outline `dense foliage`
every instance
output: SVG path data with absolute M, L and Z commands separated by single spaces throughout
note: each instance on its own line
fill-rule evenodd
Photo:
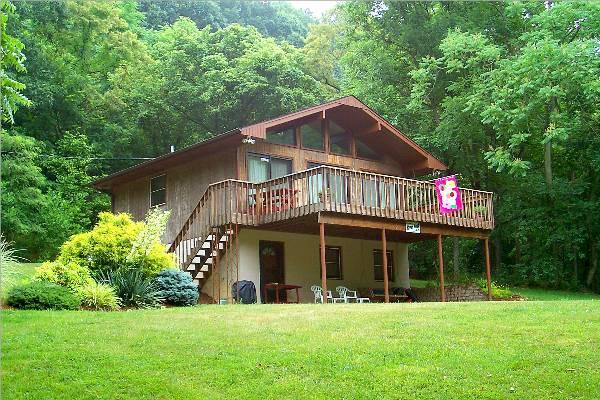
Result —
M 75 291 L 79 288 L 94 282 L 89 268 L 80 265 L 73 262 L 64 264 L 58 261 L 53 262 L 46 262 L 36 269 L 34 277 L 35 280 L 49 282 L 63 286 Z
M 164 300 L 161 295 L 159 288 L 154 278 L 147 277 L 142 272 L 132 269 L 122 269 L 115 271 L 111 271 L 101 274 L 102 281 L 114 289 L 116 294 L 120 300 L 122 305 L 126 307 L 145 308 L 156 307 Z
M 7 303 L 9 306 L 21 309 L 29 309 L 42 310 L 46 309 L 65 310 L 77 310 L 80 305 L 80 301 L 78 297 L 67 288 L 62 286 L 47 282 L 36 281 L 29 283 L 14 286 L 10 290 L 7 297 Z
M 4 120 L 2 169 L 3 219 L 5 234 L 33 260 L 53 256 L 66 238 L 91 228 L 108 204 L 107 197 L 88 188 L 93 178 L 131 165 L 143 157 L 153 157 L 236 127 L 350 93 L 357 96 L 446 163 L 464 186 L 495 192 L 496 229 L 491 239 L 495 278 L 517 284 L 600 289 L 597 252 L 600 245 L 599 187 L 600 177 L 600 2 L 439 2 L 347 1 L 319 23 L 286 4 L 274 2 L 210 1 L 153 2 L 129 0 L 16 3 L 16 8 L 2 0 L 3 40 L 12 56 L 1 60 L 12 91 L 3 92 Z M 453 276 L 481 272 L 481 246 L 475 241 L 454 239 L 445 243 Z M 435 272 L 432 244 L 416 244 L 411 259 L 412 270 L 426 274 Z M 121 252 L 118 259 L 105 260 L 100 270 L 116 269 L 126 255 Z M 78 252 L 75 242 L 69 251 Z
M 187 272 L 175 269 L 168 269 L 161 272 L 157 275 L 156 280 L 160 295 L 166 303 L 179 306 L 188 306 L 197 304 L 199 296 L 198 288 L 193 282 L 191 275 Z
M 19 262 L 21 259 L 18 255 L 18 250 L 13 247 L 12 243 L 6 241 L 3 236 L 0 235 L 0 262 L 2 285 L 5 289 L 17 283 L 19 275 L 18 270 Z
M 113 311 L 119 309 L 121 300 L 118 297 L 114 288 L 107 284 L 95 282 L 92 282 L 81 287 L 77 291 L 77 295 L 81 301 L 81 305 L 84 309 L 103 311 Z
M 73 264 L 81 266 L 89 270 L 95 277 L 104 272 L 132 269 L 139 271 L 147 276 L 155 275 L 164 269 L 175 265 L 172 255 L 167 253 L 165 248 L 157 238 L 153 237 L 142 245 L 135 246 L 141 237 L 148 236 L 144 233 L 149 229 L 149 225 L 143 222 L 133 222 L 130 216 L 125 214 L 100 213 L 98 224 L 90 231 L 75 235 L 62 245 L 57 261 L 65 265 Z

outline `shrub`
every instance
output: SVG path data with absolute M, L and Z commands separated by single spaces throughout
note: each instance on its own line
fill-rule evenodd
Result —
M 119 305 L 120 301 L 115 292 L 114 288 L 106 284 L 94 282 L 92 282 L 76 290 L 77 294 L 81 301 L 81 306 L 84 308 L 94 310 L 110 311 L 119 309 Z
M 54 283 L 63 286 L 75 291 L 82 287 L 90 284 L 94 282 L 91 276 L 89 269 L 72 262 L 67 264 L 56 261 L 54 262 L 46 262 L 36 269 L 34 279 Z
M 115 289 L 116 294 L 120 299 L 122 305 L 126 307 L 145 308 L 154 307 L 160 304 L 163 300 L 159 293 L 158 287 L 154 279 L 146 277 L 142 272 L 134 270 L 121 269 L 116 271 L 103 274 L 103 280 Z
M 51 283 L 38 281 L 16 286 L 9 291 L 7 299 L 7 304 L 13 307 L 23 309 L 57 309 L 74 310 L 78 309 L 80 305 L 80 299 L 67 288 Z
M 183 271 L 175 269 L 168 269 L 159 273 L 156 280 L 160 295 L 164 300 L 165 302 L 173 305 L 188 306 L 197 304 L 199 295 L 197 286 L 193 282 L 191 275 Z
M 500 285 L 493 281 L 491 284 L 492 293 L 492 297 L 498 299 L 504 299 L 509 298 L 513 296 L 513 292 L 508 288 L 504 286 Z M 479 279 L 475 282 L 480 288 L 483 292 L 487 293 L 487 280 L 483 279 Z
M 6 241 L 4 237 L 0 235 L 0 264 L 2 281 L 2 285 L 5 289 L 11 287 L 17 283 L 21 274 L 19 272 L 19 262 L 25 260 L 16 254 L 19 250 L 14 248 L 12 242 Z
M 163 269 L 174 266 L 174 260 L 172 255 L 166 252 L 166 249 L 155 236 L 151 236 L 151 240 L 143 242 L 143 246 L 135 245 L 141 236 L 148 238 L 144 233 L 149 227 L 143 222 L 133 222 L 128 214 L 113 214 L 104 212 L 99 214 L 99 223 L 90 231 L 72 236 L 61 248 L 58 261 L 66 265 L 72 263 L 88 268 L 92 274 L 98 276 L 109 271 L 116 271 L 120 269 L 136 269 L 142 271 L 147 276 L 153 276 Z

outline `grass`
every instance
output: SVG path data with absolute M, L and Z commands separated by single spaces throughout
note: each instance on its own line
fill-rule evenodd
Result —
M 541 301 L 553 301 L 576 300 L 600 300 L 600 295 L 594 293 L 578 292 L 546 289 L 534 288 L 511 288 L 512 291 L 524 297 L 528 300 Z
M 14 399 L 188 399 L 197 398 L 220 399 L 368 399 L 372 398 L 467 399 L 589 399 L 600 398 L 600 300 L 555 302 L 433 303 L 401 304 L 205 306 L 107 313 L 97 312 L 3 311 L 3 346 L 2 387 L 4 397 Z

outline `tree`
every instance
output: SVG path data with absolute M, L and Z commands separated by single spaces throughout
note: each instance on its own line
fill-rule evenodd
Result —
M 112 79 L 113 89 L 107 94 L 111 99 L 114 121 L 130 121 L 129 131 L 137 130 L 137 135 L 132 139 L 131 146 L 152 156 L 164 154 L 172 144 L 179 148 L 234 128 L 320 102 L 327 96 L 320 83 L 303 71 L 300 52 L 289 44 L 277 44 L 273 39 L 264 37 L 254 28 L 235 24 L 211 33 L 209 27 L 199 30 L 193 21 L 183 17 L 172 26 L 163 29 L 156 34 L 156 41 L 150 49 L 152 61 L 137 69 L 125 64 L 117 72 Z
M 9 18 L 14 12 L 15 8 L 9 0 L 0 0 L 0 42 L 0 90 L 1 96 L 0 106 L 1 110 L 0 117 L 0 127 L 2 122 L 14 123 L 14 113 L 19 106 L 27 106 L 31 104 L 30 100 L 22 93 L 26 86 L 15 78 L 15 74 L 25 72 L 25 57 L 22 51 L 24 46 L 19 39 L 8 34 L 7 26 Z
M 286 3 L 282 2 L 266 2 L 231 0 L 219 1 L 192 0 L 169 2 L 159 2 L 147 0 L 141 0 L 140 9 L 146 16 L 147 27 L 154 30 L 159 30 L 174 23 L 181 17 L 190 18 L 200 30 L 208 26 L 214 29 L 224 28 L 229 25 L 236 23 L 255 27 L 262 35 L 269 36 L 279 40 L 285 40 L 294 45 L 300 46 L 303 42 L 307 32 L 308 24 L 313 21 L 310 16 Z

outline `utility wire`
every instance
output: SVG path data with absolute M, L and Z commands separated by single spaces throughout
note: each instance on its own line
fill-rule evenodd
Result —
M 155 157 L 92 157 L 70 156 L 65 156 L 50 154 L 35 154 L 34 157 L 47 157 L 49 158 L 54 157 L 66 159 L 74 159 L 97 160 L 116 160 L 114 161 L 121 160 L 153 160 Z M 7 152 L 2 152 L 1 155 L 10 155 L 21 154 L 18 152 L 11 151 Z

